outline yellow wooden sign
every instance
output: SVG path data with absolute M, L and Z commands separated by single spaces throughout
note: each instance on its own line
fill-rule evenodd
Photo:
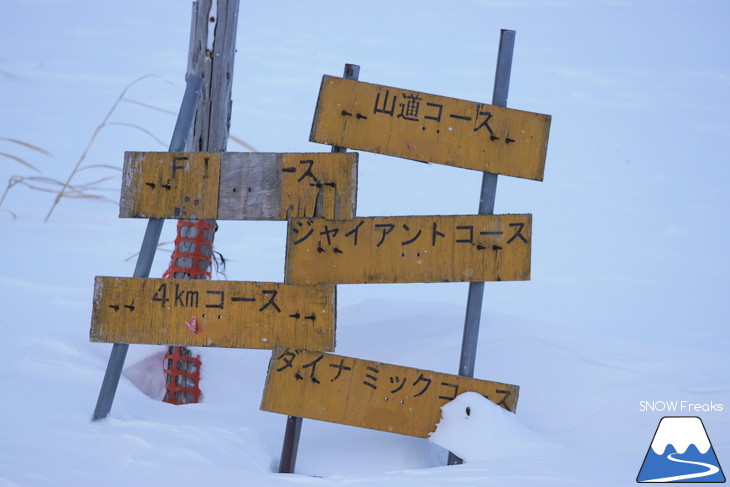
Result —
M 310 136 L 311 141 L 417 160 L 536 180 L 543 179 L 551 116 L 400 89 L 328 76 L 324 76 L 319 95 Z
M 284 220 L 291 217 L 321 217 L 333 219 L 349 219 L 355 216 L 358 153 L 173 153 L 127 152 L 125 156 L 119 217 L 239 220 Z
M 440 407 L 464 392 L 477 392 L 507 410 L 515 412 L 519 393 L 519 386 L 469 378 L 325 353 L 314 352 L 288 347 L 277 347 L 273 351 L 262 401 L 261 409 L 266 411 L 425 438 L 434 431 L 440 419 Z
M 334 286 L 292 286 L 278 283 L 254 282 L 95 277 L 92 323 L 90 337 L 93 342 L 160 344 L 266 349 L 281 344 L 319 350 L 334 350 L 336 299 Z
M 291 219 L 288 225 L 285 282 L 292 284 L 403 283 L 408 282 L 465 282 L 530 280 L 531 214 L 513 215 L 412 216 L 359 218 L 348 221 L 335 221 L 320 219 Z
M 204 219 L 215 218 L 218 198 L 218 183 L 220 176 L 220 158 L 218 153 L 125 153 L 125 163 L 123 171 L 123 182 L 122 199 L 120 203 L 120 216 L 136 216 L 153 218 Z
M 282 176 L 281 195 L 281 219 L 297 217 L 305 217 L 309 215 L 331 219 L 347 219 L 354 218 L 355 214 L 357 183 L 357 153 L 320 153 L 298 154 L 286 153 L 281 155 L 281 172 Z

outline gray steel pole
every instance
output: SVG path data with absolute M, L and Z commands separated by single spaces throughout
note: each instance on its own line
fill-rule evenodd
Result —
M 459 375 L 473 378 L 475 365 L 484 291 L 484 282 L 471 282 L 469 286 L 467 304 L 459 370 Z M 502 29 L 500 37 L 500 42 L 494 83 L 492 105 L 506 107 L 508 95 L 516 31 Z M 495 205 L 497 181 L 497 175 L 492 173 L 484 172 L 479 205 L 479 214 L 484 215 L 493 214 Z M 462 460 L 450 452 L 448 465 L 461 464 Z
M 279 468 L 279 473 L 294 473 L 303 419 L 300 417 L 292 416 L 288 416 L 286 425 L 285 434 L 283 442 Z M 359 76 L 360 66 L 352 64 L 345 64 L 343 76 L 344 79 L 358 80 Z M 348 150 L 343 147 L 335 146 L 331 146 L 331 153 L 344 153 Z M 316 215 L 315 216 L 320 217 L 323 215 Z
M 195 114 L 202 90 L 203 78 L 196 76 L 187 76 L 186 88 L 169 148 L 169 152 L 181 152 L 185 150 L 186 143 L 191 131 Z M 93 416 L 93 421 L 97 421 L 107 417 L 110 411 L 118 385 L 129 345 L 125 343 L 115 343 L 113 346 Z M 133 277 L 148 278 L 165 219 L 149 219 L 136 264 Z

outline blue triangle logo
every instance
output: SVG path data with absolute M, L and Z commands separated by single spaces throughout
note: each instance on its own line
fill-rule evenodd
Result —
M 636 480 L 639 483 L 667 483 L 671 482 L 694 483 L 724 483 L 726 479 L 705 429 L 704 425 L 699 417 L 674 417 L 668 416 L 661 419 L 648 450 Z

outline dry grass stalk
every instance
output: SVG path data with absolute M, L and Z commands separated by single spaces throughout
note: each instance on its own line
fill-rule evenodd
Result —
M 127 92 L 134 85 L 143 80 L 150 78 L 154 78 L 163 79 L 155 75 L 147 75 L 136 79 L 130 83 L 123 89 L 102 121 L 95 129 L 82 154 L 66 180 L 63 184 L 46 216 L 44 221 L 47 222 L 56 207 L 62 198 L 67 196 L 66 192 L 70 185 L 73 178 L 77 174 L 101 130 L 109 124 L 109 120 L 119 105 L 124 99 Z
M 175 112 L 145 102 L 127 98 L 126 94 L 132 86 L 148 78 L 157 78 L 167 83 L 172 84 L 157 75 L 148 75 L 137 78 L 127 85 L 118 96 L 103 119 L 94 130 L 85 148 L 65 181 L 60 181 L 54 178 L 38 176 L 33 177 L 12 175 L 0 199 L 1 208 L 9 191 L 16 186 L 23 186 L 30 190 L 52 193 L 56 195 L 44 221 L 47 222 L 62 198 L 85 199 L 110 202 L 116 204 L 115 200 L 98 193 L 112 191 L 99 186 L 104 182 L 114 178 L 110 176 L 79 184 L 71 184 L 75 177 L 82 171 L 94 169 L 121 171 L 120 167 L 107 164 L 97 164 L 83 165 L 89 152 L 101 131 L 108 126 L 119 126 L 128 127 L 143 132 L 152 138 L 158 143 L 164 146 L 164 142 L 147 129 L 137 124 L 122 122 L 109 121 L 121 102 L 133 104 L 172 115 L 177 116 Z M 0 136 L 0 140 L 26 148 L 47 156 L 53 157 L 51 153 L 41 147 L 22 140 Z M 40 169 L 24 158 L 12 153 L 0 151 L 0 156 L 16 162 L 37 173 L 43 173 Z M 229 135 L 230 139 L 250 151 L 258 153 L 257 149 L 238 137 Z M 15 219 L 17 215 L 12 210 L 2 209 Z

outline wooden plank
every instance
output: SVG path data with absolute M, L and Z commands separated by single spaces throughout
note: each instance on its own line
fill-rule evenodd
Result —
M 217 182 L 220 178 L 220 153 L 183 153 L 175 152 L 153 153 L 125 152 L 122 190 L 120 204 L 120 217 L 132 216 L 150 218 L 207 219 L 215 218 L 218 196 Z
M 282 154 L 281 175 L 282 173 L 281 215 L 284 219 L 299 217 L 313 217 L 321 215 L 328 219 L 351 219 L 355 217 L 357 185 L 357 153 L 311 153 L 307 154 Z
M 551 116 L 385 86 L 366 83 L 324 75 L 322 82 L 310 136 L 311 141 L 417 160 L 536 180 L 543 179 Z
M 281 161 L 277 154 L 267 153 L 226 153 L 222 163 L 222 175 L 220 183 L 218 219 L 225 220 L 247 219 L 254 220 L 281 220 Z
M 313 217 L 321 215 L 331 219 L 352 219 L 355 215 L 358 153 L 339 154 L 325 153 L 193 153 L 183 154 L 126 152 L 124 165 L 120 217 L 185 218 L 232 220 L 284 220 L 291 217 Z M 215 175 L 206 173 L 205 160 L 216 161 L 220 169 Z M 184 156 L 195 158 L 183 165 L 178 160 Z M 200 203 L 203 193 L 207 198 L 204 208 Z
M 425 438 L 434 431 L 440 419 L 440 407 L 464 392 L 477 392 L 509 411 L 515 412 L 519 393 L 519 386 L 469 378 L 325 353 L 307 351 L 290 347 L 278 347 L 273 350 L 261 405 L 261 410 Z
M 518 215 L 409 216 L 359 218 L 348 221 L 335 221 L 320 219 L 290 219 L 288 224 L 285 282 L 292 284 L 320 284 L 495 281 L 529 280 L 531 247 L 531 214 Z
M 281 283 L 96 277 L 90 337 L 92 342 L 133 343 L 268 349 L 278 344 L 321 350 L 334 350 L 336 301 L 334 286 L 292 286 Z

